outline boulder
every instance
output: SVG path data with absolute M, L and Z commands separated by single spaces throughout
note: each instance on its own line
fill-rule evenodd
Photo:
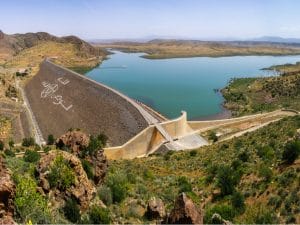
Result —
M 154 197 L 153 197 L 149 200 L 146 213 L 147 218 L 151 220 L 154 219 L 161 219 L 165 217 L 166 213 L 164 204 L 162 200 L 158 198 Z
M 88 146 L 89 142 L 89 136 L 84 133 L 80 131 L 68 131 L 68 132 L 64 134 L 56 140 L 56 146 L 61 149 L 65 147 L 69 149 L 78 156 L 81 150 Z
M 14 205 L 13 201 L 15 194 L 15 185 L 12 180 L 11 178 L 11 174 L 10 173 L 5 166 L 2 158 L 0 156 L 0 224 L 15 224 L 14 219 L 13 221 L 14 209 Z
M 177 198 L 173 209 L 167 218 L 166 224 L 203 224 L 203 215 L 201 211 L 199 211 L 191 199 L 187 197 L 185 193 L 181 193 Z
M 40 181 L 39 185 L 42 187 L 44 192 L 49 194 L 52 200 L 53 204 L 57 204 L 57 207 L 61 207 L 64 202 L 65 198 L 73 198 L 77 201 L 80 206 L 80 210 L 86 210 L 88 207 L 90 202 L 94 197 L 96 193 L 96 190 L 92 183 L 88 178 L 83 168 L 80 160 L 76 156 L 64 151 L 52 150 L 48 154 L 43 156 L 40 160 L 37 166 L 37 172 Z M 63 158 L 68 162 L 70 166 L 73 170 L 75 174 L 75 184 L 65 190 L 59 190 L 56 188 L 51 189 L 48 181 L 47 176 L 49 172 L 49 168 L 54 160 L 58 155 L 62 155 Z

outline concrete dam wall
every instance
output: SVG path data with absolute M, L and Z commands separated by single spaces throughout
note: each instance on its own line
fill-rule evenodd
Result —
M 109 138 L 109 143 L 111 146 L 122 145 L 141 131 L 148 127 L 148 123 L 140 112 L 133 105 L 120 95 L 105 86 L 91 80 L 81 75 L 45 60 L 40 66 L 40 70 L 26 85 L 24 91 L 36 121 L 45 140 L 50 133 L 57 137 L 61 135 L 71 128 L 78 128 L 89 134 L 97 135 L 102 132 L 106 134 Z

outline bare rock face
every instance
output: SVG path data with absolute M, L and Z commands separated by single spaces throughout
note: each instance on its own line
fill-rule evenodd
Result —
M 165 217 L 166 213 L 164 204 L 162 200 L 158 198 L 154 197 L 152 197 L 149 201 L 148 203 L 146 215 L 148 219 L 161 219 Z
M 181 193 L 176 200 L 175 203 L 174 207 L 167 219 L 166 223 L 169 224 L 203 224 L 203 217 L 202 213 L 198 210 L 191 199 L 187 197 L 185 193 Z
M 15 224 L 14 219 L 13 221 L 14 207 L 13 201 L 15 194 L 15 186 L 11 178 L 11 175 L 5 166 L 2 158 L 0 156 L 0 224 Z
M 37 166 L 37 170 L 39 177 L 40 181 L 40 185 L 45 193 L 48 193 L 51 199 L 53 199 L 53 204 L 57 204 L 57 208 L 61 206 L 66 198 L 71 197 L 75 199 L 79 203 L 81 210 L 86 210 L 88 207 L 90 202 L 94 197 L 96 193 L 96 189 L 88 178 L 81 164 L 81 162 L 76 156 L 69 153 L 68 152 L 53 150 L 46 155 L 41 158 Z M 57 189 L 51 188 L 47 179 L 47 176 L 49 172 L 49 168 L 54 160 L 58 155 L 62 155 L 63 158 L 68 162 L 70 166 L 73 170 L 75 174 L 75 184 L 69 188 L 63 191 Z
M 66 147 L 70 149 L 71 151 L 77 155 L 79 155 L 80 151 L 81 150 L 88 146 L 89 142 L 89 136 L 84 133 L 80 131 L 69 131 L 56 140 L 56 146 L 61 149 L 64 147 Z

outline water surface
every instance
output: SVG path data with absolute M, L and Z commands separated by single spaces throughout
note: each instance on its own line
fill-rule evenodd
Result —
M 142 53 L 125 53 L 114 51 L 115 54 L 111 55 L 110 59 L 106 60 L 98 67 L 88 72 L 87 76 L 97 81 L 112 87 L 133 98 L 145 103 L 169 118 L 174 118 L 180 115 L 181 110 L 187 111 L 189 119 L 197 118 L 214 115 L 221 112 L 223 99 L 220 93 L 216 93 L 213 89 L 220 89 L 224 87 L 232 77 L 252 77 L 273 75 L 271 71 L 262 71 L 261 69 L 277 64 L 294 63 L 300 60 L 300 56 L 245 56 L 223 57 L 216 58 L 206 57 L 166 59 L 153 60 L 141 58 Z

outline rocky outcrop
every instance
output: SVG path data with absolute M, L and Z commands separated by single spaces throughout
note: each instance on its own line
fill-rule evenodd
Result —
M 66 199 L 67 198 L 72 198 L 76 200 L 80 206 L 81 210 L 86 210 L 88 207 L 90 202 L 94 197 L 96 193 L 96 190 L 92 183 L 88 178 L 81 164 L 81 162 L 76 156 L 69 153 L 68 152 L 53 150 L 46 155 L 41 158 L 37 167 L 37 173 L 40 181 L 40 185 L 45 193 L 48 194 L 54 207 L 61 207 Z M 70 166 L 75 174 L 75 184 L 65 190 L 59 190 L 56 188 L 50 188 L 50 185 L 47 179 L 47 175 L 49 174 L 49 168 L 58 155 L 62 156 Z
M 0 224 L 15 224 L 14 219 L 13 221 L 14 209 L 14 205 L 13 201 L 15 194 L 15 186 L 11 178 L 11 174 L 10 173 L 6 168 L 4 164 L 3 160 L 0 156 Z
M 149 200 L 146 213 L 146 217 L 151 220 L 156 219 L 161 219 L 165 217 L 166 213 L 164 204 L 162 200 L 158 198 L 154 197 L 153 197 Z
M 66 148 L 70 149 L 72 153 L 78 156 L 79 156 L 81 150 L 82 150 L 88 146 L 89 144 L 89 136 L 84 133 L 80 131 L 68 131 L 68 132 L 64 134 L 56 140 L 56 146 L 60 149 Z
M 87 161 L 92 165 L 93 169 L 94 179 L 93 179 L 95 184 L 97 185 L 103 182 L 105 177 L 108 165 L 108 162 L 103 149 L 99 149 L 96 151 L 91 155 L 87 155 L 83 156 L 84 155 L 80 153 L 87 147 L 88 147 L 90 139 L 89 136 L 84 133 L 80 131 L 69 131 L 56 140 L 56 146 L 61 149 L 65 147 L 69 149 L 71 153 Z
M 102 149 L 97 150 L 92 156 L 88 156 L 87 155 L 86 160 L 93 166 L 94 182 L 96 185 L 103 183 L 108 167 L 108 162 L 106 157 L 104 154 L 104 150 Z
M 202 212 L 199 211 L 191 199 L 187 197 L 185 193 L 181 193 L 178 197 L 175 202 L 174 208 L 173 209 L 167 218 L 165 222 L 168 224 L 203 224 L 203 217 Z

